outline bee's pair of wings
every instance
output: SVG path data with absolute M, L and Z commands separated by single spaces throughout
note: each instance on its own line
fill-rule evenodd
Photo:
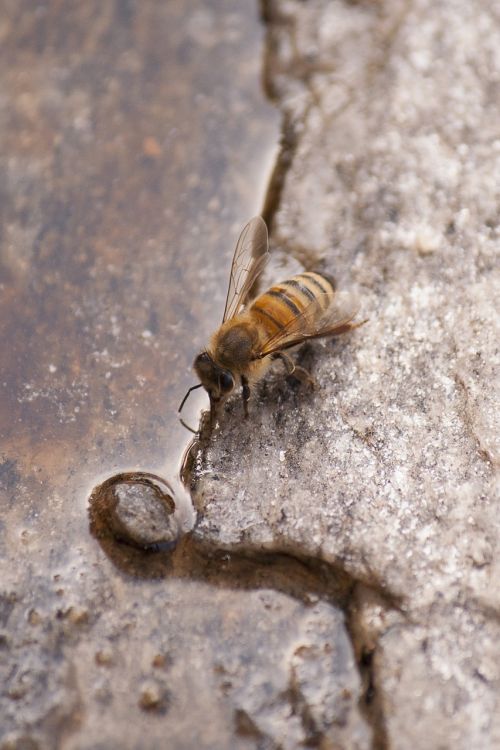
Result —
M 310 339 L 344 333 L 357 325 L 351 322 L 358 310 L 358 305 L 351 296 L 336 294 L 320 317 L 316 313 L 322 295 L 318 294 L 315 300 L 311 302 L 283 328 L 265 342 L 259 354 L 261 358 L 294 346 Z M 254 217 L 244 228 L 239 238 L 232 262 L 229 285 L 224 314 L 223 322 L 235 317 L 247 305 L 252 288 L 256 280 L 263 270 L 269 257 L 267 226 L 261 217 Z

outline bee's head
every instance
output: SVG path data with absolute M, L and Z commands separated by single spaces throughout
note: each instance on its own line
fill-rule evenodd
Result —
M 204 351 L 197 356 L 193 365 L 195 371 L 201 383 L 209 395 L 211 403 L 215 404 L 224 399 L 232 392 L 235 386 L 235 378 L 231 371 L 222 367 L 214 362 L 208 352 Z

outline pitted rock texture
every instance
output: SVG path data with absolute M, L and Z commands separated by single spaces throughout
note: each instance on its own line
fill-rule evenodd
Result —
M 373 689 L 379 708 L 379 744 L 400 749 L 495 747 L 500 742 L 499 675 L 495 652 L 500 634 L 498 538 L 499 330 L 498 326 L 500 166 L 500 29 L 498 11 L 491 3 L 443 2 L 267 2 L 268 36 L 267 83 L 285 115 L 286 139 L 271 235 L 272 245 L 286 249 L 310 268 L 320 264 L 338 277 L 340 285 L 357 288 L 367 324 L 348 337 L 307 348 L 297 356 L 313 372 L 319 386 L 313 394 L 288 386 L 279 367 L 255 393 L 248 422 L 243 422 L 239 400 L 232 400 L 210 444 L 195 489 L 201 520 L 195 531 L 198 540 L 228 549 L 281 551 L 324 559 L 398 604 L 388 619 L 360 597 L 350 613 L 357 649 L 371 648 Z

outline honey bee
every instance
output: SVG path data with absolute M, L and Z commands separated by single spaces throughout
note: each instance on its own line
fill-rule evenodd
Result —
M 203 386 L 209 395 L 212 424 L 219 406 L 239 384 L 241 390 L 245 417 L 248 416 L 248 403 L 251 387 L 262 378 L 272 361 L 280 357 L 285 364 L 289 373 L 303 380 L 313 381 L 309 373 L 294 364 L 285 351 L 311 339 L 338 335 L 353 330 L 365 322 L 352 322 L 358 309 L 352 297 L 337 293 L 334 279 L 322 272 L 304 272 L 274 286 L 250 301 L 252 287 L 265 266 L 269 256 L 267 227 L 262 217 L 254 217 L 244 228 L 237 243 L 231 268 L 229 285 L 222 324 L 212 336 L 208 347 L 195 358 L 193 368 L 201 383 L 188 390 L 179 408 L 180 413 L 190 391 Z

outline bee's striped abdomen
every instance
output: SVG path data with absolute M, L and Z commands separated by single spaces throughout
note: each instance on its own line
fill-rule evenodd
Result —
M 308 304 L 314 300 L 316 300 L 321 309 L 326 309 L 329 305 L 335 293 L 335 282 L 333 278 L 316 272 L 306 272 L 284 282 L 279 286 L 284 286 L 291 290 L 296 290 L 296 294 L 300 296 Z
M 274 286 L 255 300 L 250 308 L 251 313 L 258 315 L 269 336 L 275 335 L 307 310 L 306 314 L 309 319 L 319 317 L 328 308 L 335 293 L 335 285 L 333 279 L 316 272 L 305 272 Z

